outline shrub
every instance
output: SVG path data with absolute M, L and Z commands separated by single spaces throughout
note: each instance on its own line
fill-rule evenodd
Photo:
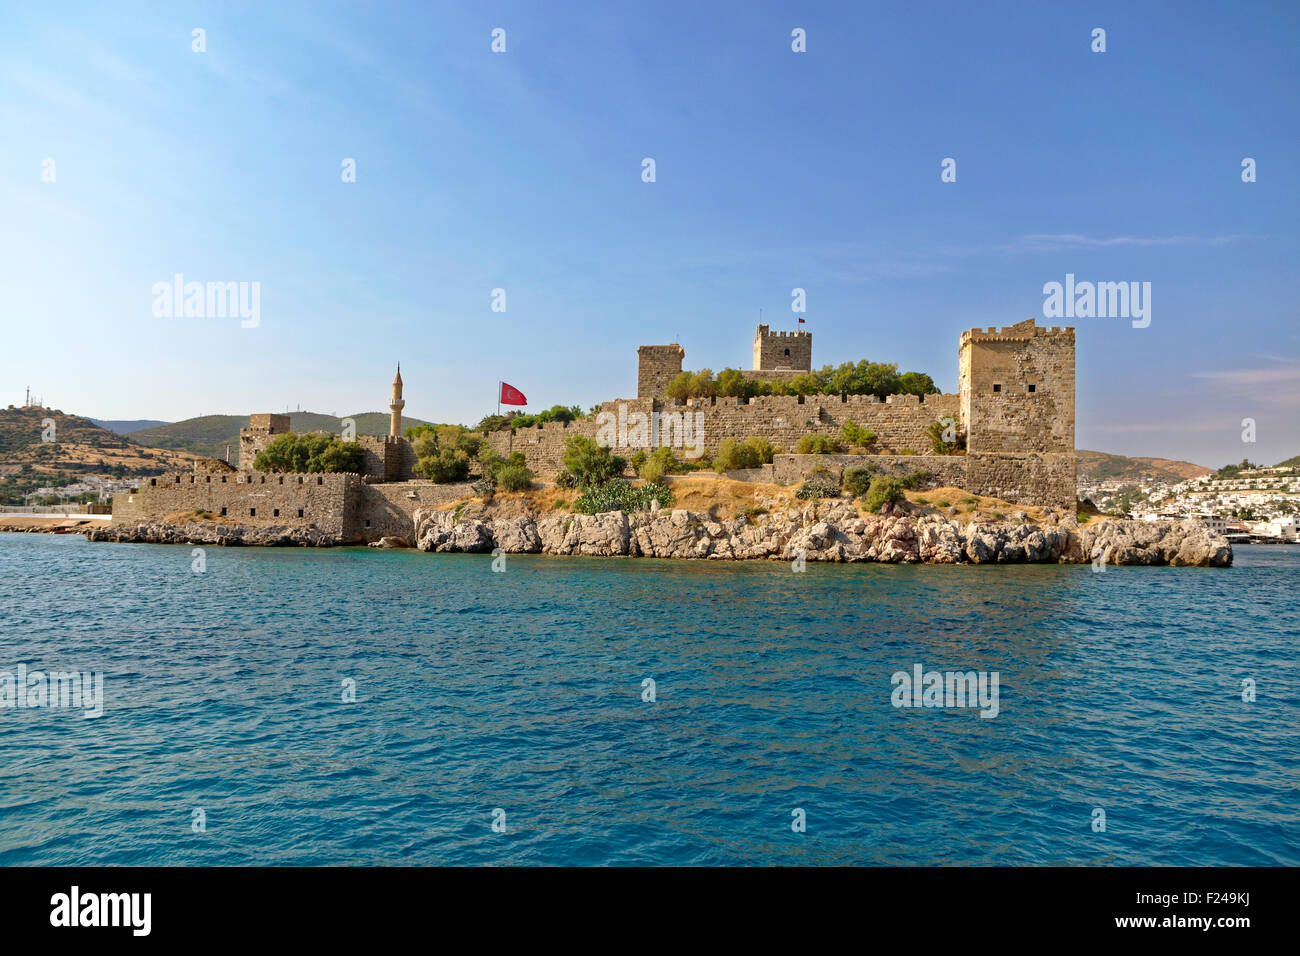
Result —
M 834 436 L 821 434 L 814 434 L 801 437 L 796 448 L 797 454 L 833 454 L 842 452 L 842 444 Z
M 496 480 L 501 489 L 508 492 L 516 492 L 529 490 L 532 485 L 532 473 L 522 464 L 507 464 L 496 473 Z
M 873 470 L 869 465 L 864 467 L 852 467 L 845 470 L 843 477 L 843 486 L 856 497 L 863 497 L 869 489 L 872 480 Z
M 661 484 L 664 477 L 668 470 L 658 457 L 653 457 L 642 465 L 642 467 L 638 473 L 640 477 L 650 484 Z
M 652 501 L 658 501 L 662 508 L 673 504 L 673 493 L 663 485 L 649 484 L 634 488 L 625 478 L 614 478 L 597 487 L 589 487 L 575 500 L 574 507 L 578 512 L 589 515 L 618 510 L 628 512 L 648 509 Z
M 877 437 L 876 433 L 868 429 L 863 428 L 851 419 L 846 421 L 842 429 L 841 436 L 844 442 L 849 445 L 866 447 L 872 445 Z
M 578 487 L 578 482 L 576 477 L 566 468 L 557 473 L 554 479 L 555 486 L 565 488 L 574 488 Z
M 452 425 L 431 426 L 426 424 L 408 430 L 417 459 L 413 473 L 440 483 L 463 481 L 468 477 L 473 462 L 484 452 L 484 440 L 460 426 Z M 489 464 L 498 458 L 489 452 L 483 457 Z
M 915 470 L 910 472 L 899 481 L 904 489 L 910 490 L 914 490 L 918 488 L 931 477 L 931 473 L 925 470 Z
M 825 484 L 809 480 L 805 483 L 796 494 L 797 498 L 803 500 L 815 499 L 836 498 L 842 493 L 839 487 L 831 484 Z
M 872 480 L 865 499 L 865 507 L 872 513 L 879 513 L 886 504 L 894 504 L 905 499 L 903 485 L 896 479 L 883 476 L 878 476 Z
M 935 506 L 943 508 L 947 508 L 950 507 L 950 502 L 943 499 L 941 499 L 934 502 Z
M 446 483 L 462 481 L 467 478 L 470 470 L 470 458 L 463 450 L 447 448 L 443 448 L 434 451 L 430 454 L 420 457 L 413 469 L 414 473 L 438 483 Z
M 927 427 L 926 434 L 930 441 L 933 453 L 937 455 L 951 455 L 956 454 L 964 450 L 966 446 L 966 437 L 964 431 L 955 425 L 954 421 L 950 418 L 931 422 Z M 951 441 L 945 440 L 944 433 L 950 428 Z
M 917 455 L 918 453 L 914 449 L 908 448 L 903 448 L 900 452 L 901 455 Z
M 713 461 L 714 470 L 721 473 L 726 471 L 755 468 L 771 463 L 775 450 L 769 440 L 759 437 L 752 437 L 740 442 L 733 439 L 723 439 Z
M 562 460 L 565 467 L 576 478 L 578 486 L 586 488 L 597 487 L 612 479 L 623 471 L 625 464 L 624 459 L 613 455 L 608 448 L 600 445 L 593 439 L 582 435 L 573 435 L 568 438 Z
M 750 505 L 742 509 L 740 513 L 747 521 L 752 522 L 758 516 L 768 513 L 768 508 L 758 505 Z
M 496 488 L 494 482 L 488 478 L 479 478 L 471 486 L 475 494 L 487 500 L 493 498 Z
M 642 468 L 648 459 L 644 450 L 639 450 L 630 457 L 629 462 L 635 474 L 640 476 Z

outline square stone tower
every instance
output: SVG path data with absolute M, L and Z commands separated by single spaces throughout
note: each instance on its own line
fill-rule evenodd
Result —
M 252 414 L 250 418 L 248 427 L 240 430 L 239 451 L 239 468 L 243 471 L 253 470 L 255 457 L 274 437 L 290 432 L 290 417 L 286 414 Z
M 768 325 L 757 325 L 753 350 L 753 371 L 779 370 L 788 371 L 811 371 L 811 333 L 802 331 L 784 332 L 771 332 Z
M 684 350 L 678 343 L 668 345 L 643 345 L 638 348 L 638 365 L 637 398 L 642 399 L 660 397 L 667 386 L 682 370 Z
M 1075 329 L 1037 327 L 1033 318 L 1005 328 L 972 329 L 962 334 L 959 352 L 959 393 L 961 412 L 967 431 L 967 453 L 1073 454 L 1075 437 Z

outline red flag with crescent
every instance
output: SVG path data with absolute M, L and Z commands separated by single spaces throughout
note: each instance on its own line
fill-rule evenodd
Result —
M 500 396 L 499 400 L 501 404 L 510 405 L 527 405 L 526 398 L 522 392 L 507 383 L 500 382 Z

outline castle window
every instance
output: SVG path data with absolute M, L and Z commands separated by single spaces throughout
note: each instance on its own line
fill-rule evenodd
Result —
M 207 484 L 208 483 L 211 483 L 211 476 L 207 476 L 205 480 Z
M 156 478 L 151 478 L 150 483 L 151 486 L 156 486 L 157 484 Z
M 181 483 L 181 476 L 177 474 L 175 481 L 177 483 Z
M 995 383 L 993 386 L 993 393 L 1000 393 L 1002 388 L 1001 383 Z
M 225 507 L 221 507 L 220 511 L 220 515 L 222 516 L 226 516 L 227 512 L 227 508 Z
M 298 483 L 301 484 L 303 483 L 303 479 L 300 475 L 298 478 Z
M 788 356 L 791 354 L 789 348 L 784 349 L 784 356 Z
M 1036 384 L 1028 384 L 1028 392 L 1033 393 L 1036 391 Z
M 221 478 L 221 482 L 223 483 L 227 483 L 227 477 L 223 475 Z
M 280 513 L 279 509 L 277 508 L 273 510 L 273 517 L 279 517 Z
M 256 509 L 254 508 L 250 508 L 249 513 L 250 517 L 255 517 L 256 515 Z
M 364 523 L 365 527 L 368 528 L 371 526 L 371 521 L 367 518 Z
M 260 483 L 265 483 L 265 476 L 262 476 L 260 480 Z
M 281 485 L 283 485 L 284 481 L 283 475 L 279 477 L 279 482 L 277 482 Z
M 303 509 L 298 509 L 297 512 L 297 517 L 301 518 L 304 517 L 304 513 Z
M 317 484 L 319 485 L 323 485 L 323 478 L 318 476 L 317 480 Z

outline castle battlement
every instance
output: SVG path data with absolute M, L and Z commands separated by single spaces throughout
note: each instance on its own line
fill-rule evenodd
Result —
M 1038 327 L 1034 319 L 1030 318 L 1014 325 L 1003 328 L 991 327 L 984 329 L 974 328 L 961 333 L 961 344 L 964 345 L 968 342 L 1027 342 L 1038 338 L 1053 337 L 1064 337 L 1073 341 L 1075 333 L 1074 327 Z

